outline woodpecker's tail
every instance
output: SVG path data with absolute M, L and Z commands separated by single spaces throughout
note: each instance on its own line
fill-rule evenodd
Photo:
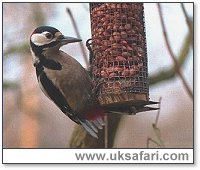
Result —
M 81 124 L 88 133 L 92 136 L 96 138 L 98 138 L 98 134 L 97 136 L 99 130 L 103 129 L 104 124 L 105 126 L 104 119 L 105 113 L 104 109 L 103 109 L 97 105 L 94 105 L 94 106 L 87 108 L 86 108 L 81 112 L 84 114 L 80 115 L 82 114 L 77 115 L 77 117 L 79 124 Z
M 103 129 L 104 124 L 105 125 L 104 121 L 102 117 L 98 117 L 97 119 L 93 120 L 81 120 L 79 119 L 80 124 L 81 124 L 88 133 L 92 136 L 96 138 L 98 138 L 98 131 L 99 129 Z

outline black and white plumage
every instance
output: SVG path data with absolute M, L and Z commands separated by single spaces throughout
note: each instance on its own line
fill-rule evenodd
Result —
M 153 110 L 157 110 L 159 108 L 153 108 L 145 105 L 158 104 L 157 102 L 148 101 L 142 105 L 131 106 L 129 107 L 125 106 L 121 106 L 112 108 L 102 108 L 99 104 L 96 98 L 96 92 L 98 88 L 98 84 L 94 86 L 88 72 L 82 67 L 80 63 L 71 56 L 60 50 L 61 46 L 71 43 L 79 42 L 82 40 L 76 38 L 64 36 L 60 31 L 55 28 L 48 26 L 42 26 L 35 29 L 31 35 L 30 40 L 30 47 L 33 58 L 33 64 L 36 70 L 36 73 L 39 85 L 44 94 L 58 106 L 62 112 L 75 122 L 82 125 L 86 130 L 89 134 L 96 138 L 99 136 L 97 134 L 99 129 L 102 129 L 104 125 L 103 118 L 105 112 L 110 113 L 116 113 L 124 115 L 132 115 L 140 112 Z
M 30 45 L 33 58 L 33 63 L 36 69 L 36 73 L 37 77 L 40 87 L 46 96 L 50 99 L 59 107 L 61 111 L 65 114 L 71 119 L 77 123 L 82 125 L 92 136 L 97 138 L 98 129 L 102 129 L 104 123 L 102 118 L 104 114 L 103 109 L 99 105 L 93 93 L 93 84 L 91 80 L 87 71 L 74 58 L 60 50 L 60 47 L 67 44 L 81 41 L 81 39 L 71 37 L 67 37 L 63 35 L 60 31 L 55 28 L 48 26 L 42 26 L 35 29 L 31 35 L 30 40 Z

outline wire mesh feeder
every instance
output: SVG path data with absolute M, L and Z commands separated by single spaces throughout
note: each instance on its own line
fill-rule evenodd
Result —
M 101 87 L 100 92 L 98 97 L 99 101 L 102 106 L 113 107 L 121 105 L 126 106 L 146 104 L 149 100 L 149 94 L 148 73 L 147 62 L 146 43 L 144 21 L 143 3 L 90 3 L 91 31 L 92 29 L 92 49 L 94 56 L 92 63 L 92 75 L 95 81 L 102 78 L 105 80 Z

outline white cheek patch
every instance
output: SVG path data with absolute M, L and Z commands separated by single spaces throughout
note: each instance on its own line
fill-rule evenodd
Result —
M 31 40 L 35 45 L 40 46 L 48 44 L 54 41 L 56 41 L 56 38 L 54 38 L 50 40 L 46 38 L 45 34 L 41 33 L 43 34 L 34 34 L 31 36 Z
M 41 34 L 33 34 L 31 37 L 31 41 L 36 45 L 41 46 L 50 42 L 47 41 L 47 37 L 46 39 L 45 35 Z

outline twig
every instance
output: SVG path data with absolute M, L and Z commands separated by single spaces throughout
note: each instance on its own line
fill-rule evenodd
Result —
M 158 122 L 160 114 L 160 109 L 158 109 L 158 110 L 155 121 L 155 127 L 157 127 Z M 161 108 L 160 105 L 161 107 L 161 102 L 162 98 L 161 96 L 159 99 L 159 108 Z
M 154 132 L 158 140 L 157 144 L 158 142 L 160 147 L 165 147 L 163 140 L 161 138 L 161 134 L 160 130 L 157 125 L 158 125 L 158 121 L 160 116 L 160 109 L 159 109 L 158 110 L 155 121 L 156 122 L 152 124 Z M 160 108 L 161 108 L 161 103 L 162 97 L 160 97 L 159 100 L 159 108 Z
M 158 125 L 158 121 L 160 116 L 160 109 L 159 110 L 158 108 L 158 110 L 155 121 L 152 125 L 153 129 L 154 132 L 157 138 L 157 140 L 155 140 L 149 137 L 147 139 L 147 148 L 149 148 L 149 145 L 150 141 L 154 143 L 160 147 L 165 147 L 163 140 L 161 139 L 161 135 L 160 130 L 157 125 Z M 159 108 L 160 108 L 161 104 L 162 97 L 160 97 L 159 100 Z
M 150 142 L 151 142 L 159 146 L 160 147 L 162 147 L 158 142 L 153 139 L 149 137 L 147 139 L 147 145 L 146 143 L 147 148 L 149 148 Z
M 105 133 L 104 140 L 105 148 L 108 148 L 108 119 L 106 114 L 104 117 L 105 124 L 105 128 L 104 126 Z
M 164 143 L 161 137 L 161 133 L 159 128 L 154 125 L 156 124 L 152 124 L 153 128 L 153 130 L 157 138 L 158 142 L 156 143 L 159 143 L 159 146 L 164 147 L 165 147 Z
M 156 73 L 152 75 L 149 76 L 149 82 L 150 86 L 151 86 L 160 82 L 160 83 L 167 80 L 174 78 L 176 74 L 175 68 L 171 66 L 169 68 L 160 70 Z M 186 60 L 190 50 L 190 46 L 192 42 L 193 37 L 191 33 L 189 31 L 184 40 L 184 42 L 180 50 L 180 52 L 178 56 L 178 60 L 177 60 L 180 68 L 181 67 L 184 65 L 184 64 Z
M 164 21 L 161 8 L 160 4 L 158 2 L 157 6 L 158 4 L 158 8 L 161 24 L 163 33 L 165 42 L 169 53 L 174 63 L 174 66 L 176 70 L 176 72 L 179 76 L 182 81 L 183 84 L 189 96 L 193 99 L 193 94 L 188 85 L 186 82 L 185 78 L 184 78 L 182 73 L 181 72 L 179 65 L 176 59 L 176 57 L 173 52 L 170 45 L 168 37 L 164 23 Z
M 181 7 L 183 11 L 186 21 L 187 24 L 189 29 L 190 33 L 193 33 L 193 30 L 191 22 L 188 16 L 185 8 L 183 3 L 181 3 Z
M 70 9 L 68 8 L 66 8 L 66 11 L 69 15 L 71 20 L 76 33 L 77 38 L 81 39 L 81 37 L 76 23 L 72 13 Z M 82 41 L 81 43 L 78 44 L 80 44 L 80 48 L 82 52 L 83 56 L 86 66 L 87 70 L 89 67 L 89 62 L 87 57 L 86 48 L 85 50 L 84 46 Z

